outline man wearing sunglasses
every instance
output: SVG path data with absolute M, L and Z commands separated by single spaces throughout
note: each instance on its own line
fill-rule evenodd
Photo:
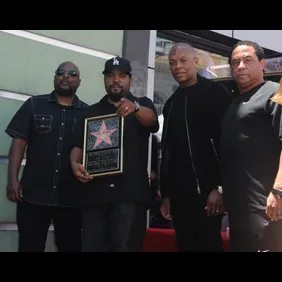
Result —
M 130 62 L 126 59 L 117 57 L 107 61 L 103 72 L 105 88 L 107 93 L 99 102 L 84 110 L 85 118 L 117 113 L 124 118 L 123 165 L 123 174 L 114 176 L 90 177 L 81 163 L 82 159 L 83 140 L 84 130 L 83 123 L 75 135 L 74 146 L 71 153 L 71 160 L 74 175 L 82 182 L 87 182 L 81 187 L 82 195 L 81 199 L 83 236 L 83 251 L 88 252 L 136 252 L 141 251 L 146 231 L 146 211 L 154 198 L 154 192 L 149 185 L 149 180 L 147 168 L 148 160 L 148 145 L 150 134 L 158 131 L 159 127 L 156 110 L 151 100 L 146 97 L 139 98 L 132 95 L 130 89 L 132 82 L 132 74 Z
M 54 79 L 54 90 L 49 94 L 33 96 L 26 101 L 15 114 L 6 129 L 6 133 L 13 138 L 9 154 L 9 160 L 7 194 L 9 200 L 17 203 L 17 222 L 19 233 L 19 252 L 41 252 L 45 250 L 46 240 L 51 221 L 54 225 L 56 247 L 59 252 L 81 252 L 82 245 L 80 212 L 78 206 L 78 181 L 73 177 L 69 159 L 69 154 L 71 150 L 71 139 L 74 133 L 82 109 L 88 106 L 77 97 L 76 92 L 80 84 L 80 75 L 77 66 L 70 62 L 64 62 L 56 69 Z M 19 180 L 19 169 L 24 156 L 26 150 L 26 162 L 21 179 Z

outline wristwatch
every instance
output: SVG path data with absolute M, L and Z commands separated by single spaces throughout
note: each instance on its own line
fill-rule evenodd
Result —
M 280 198 L 282 198 L 282 190 L 276 189 L 277 188 L 272 188 L 271 193 L 272 191 L 272 194 L 279 197 Z
M 217 184 L 217 189 L 216 190 L 221 194 L 223 194 L 223 187 L 218 185 Z
M 138 112 L 140 109 L 140 104 L 136 101 L 134 101 L 135 109 L 134 113 Z

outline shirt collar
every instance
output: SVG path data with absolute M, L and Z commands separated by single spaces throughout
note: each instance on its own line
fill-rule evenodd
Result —
M 134 101 L 134 97 L 132 93 L 130 92 L 128 92 L 124 97 L 133 102 Z M 104 103 L 112 105 L 108 100 L 107 95 L 106 93 L 100 101 L 102 103 Z
M 73 100 L 71 105 L 69 106 L 73 107 L 73 106 L 77 108 L 81 108 L 81 102 L 77 96 L 76 94 Z M 49 96 L 48 101 L 51 102 L 57 102 L 56 92 L 54 91 L 52 91 Z

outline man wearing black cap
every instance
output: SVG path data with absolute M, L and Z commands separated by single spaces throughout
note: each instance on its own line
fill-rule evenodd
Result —
M 115 57 L 105 62 L 104 77 L 104 83 L 107 94 L 97 103 L 89 107 L 89 110 L 84 111 L 85 118 L 117 113 L 124 118 L 123 165 L 123 174 L 92 178 L 82 165 L 84 126 L 82 122 L 77 132 L 70 158 L 74 175 L 79 180 L 84 183 L 81 192 L 81 198 L 83 233 L 83 251 L 88 252 L 102 251 L 107 252 L 132 252 L 141 251 L 146 231 L 146 212 L 154 198 L 154 192 L 150 189 L 147 169 L 148 159 L 148 144 L 150 133 L 158 132 L 159 126 L 156 110 L 151 100 L 146 97 L 138 98 L 132 95 L 130 89 L 132 82 L 132 71 L 130 63 L 126 58 Z

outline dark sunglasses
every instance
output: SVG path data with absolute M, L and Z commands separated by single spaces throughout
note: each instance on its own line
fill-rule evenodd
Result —
M 58 68 L 60 69 L 57 69 L 55 73 L 56 73 L 56 75 L 60 76 L 65 75 L 66 72 L 68 76 L 74 77 L 78 77 L 79 74 L 78 73 L 76 70 L 67 70 L 62 68 Z

